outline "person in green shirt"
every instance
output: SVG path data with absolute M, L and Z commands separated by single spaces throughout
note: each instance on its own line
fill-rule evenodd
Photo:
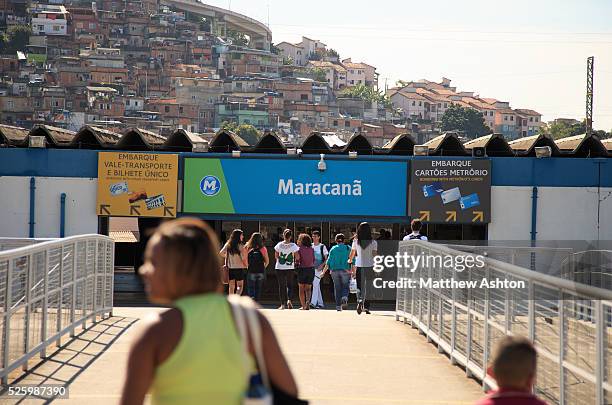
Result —
M 348 302 L 349 286 L 351 275 L 351 265 L 348 261 L 351 250 L 351 248 L 344 243 L 345 239 L 344 234 L 340 233 L 335 236 L 336 245 L 331 248 L 324 268 L 320 278 L 322 278 L 329 269 L 333 281 L 336 306 L 337 311 L 348 308 Z
M 142 320 L 129 354 L 127 371 L 120 405 L 142 404 L 146 394 L 150 392 L 152 405 L 198 405 L 203 403 L 237 405 L 242 404 L 255 365 L 253 344 L 248 343 L 249 367 L 245 365 L 245 351 L 232 314 L 230 304 L 222 293 L 219 251 L 219 243 L 211 228 L 199 219 L 183 218 L 161 224 L 148 242 L 145 253 L 145 261 L 140 271 L 144 279 L 149 300 L 154 303 L 172 307 L 148 320 Z M 292 396 L 297 397 L 297 386 L 270 323 L 258 312 L 262 335 L 264 359 L 271 385 Z

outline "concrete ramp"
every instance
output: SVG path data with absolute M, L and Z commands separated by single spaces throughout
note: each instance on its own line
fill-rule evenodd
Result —
M 451 365 L 449 360 L 414 330 L 396 322 L 393 312 L 375 312 L 371 315 L 358 315 L 353 311 L 337 312 L 333 310 L 292 311 L 263 310 L 273 325 L 299 384 L 301 396 L 310 400 L 312 404 L 338 405 L 343 404 L 443 404 L 448 405 L 471 404 L 482 395 L 480 384 L 467 378 L 461 369 Z M 32 366 L 26 374 L 12 375 L 10 380 L 22 384 L 66 384 L 69 388 L 70 399 L 36 398 L 30 397 L 1 403 L 35 404 L 40 403 L 83 404 L 113 404 L 118 402 L 125 371 L 127 355 L 138 321 L 159 308 L 114 308 L 112 317 L 101 321 L 67 341 L 40 364 Z

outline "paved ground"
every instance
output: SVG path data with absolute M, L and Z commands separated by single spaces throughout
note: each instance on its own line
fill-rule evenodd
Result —
M 392 312 L 383 312 L 359 316 L 353 311 L 288 311 L 264 310 L 274 326 L 299 384 L 301 395 L 316 405 L 355 404 L 471 404 L 482 395 L 479 384 L 467 378 L 461 369 L 454 366 L 415 330 L 396 321 Z M 14 374 L 22 383 L 70 384 L 70 399 L 52 401 L 61 404 L 111 404 L 117 402 L 124 374 L 126 357 L 136 321 L 157 308 L 116 308 L 112 317 L 79 334 L 75 340 L 65 342 L 63 349 L 55 353 L 46 361 L 32 368 L 25 377 Z M 0 403 L 44 403 L 39 399 L 27 399 L 19 401 L 7 401 L 1 397 Z

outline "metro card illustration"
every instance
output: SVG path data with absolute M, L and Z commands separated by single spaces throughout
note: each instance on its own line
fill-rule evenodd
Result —
M 437 195 L 441 194 L 444 191 L 442 186 L 440 182 L 434 182 L 434 183 L 427 185 L 422 186 L 424 196 L 428 198 Z
M 474 193 L 467 196 L 460 198 L 460 206 L 462 210 L 463 210 L 478 206 L 480 205 L 478 194 Z
M 460 189 L 457 187 L 450 189 L 445 191 L 441 193 L 441 197 L 443 204 L 447 204 L 451 202 L 459 200 L 461 198 Z

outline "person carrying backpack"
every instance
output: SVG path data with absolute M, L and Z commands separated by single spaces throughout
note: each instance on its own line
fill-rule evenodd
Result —
M 420 240 L 426 241 L 428 240 L 427 236 L 419 234 L 422 227 L 422 222 L 418 219 L 413 219 L 411 222 L 411 227 L 412 233 L 408 235 L 406 235 L 403 239 L 404 241 L 411 240 L 419 239 Z
M 247 285 L 248 295 L 255 301 L 259 302 L 263 285 L 265 278 L 265 270 L 269 263 L 269 258 L 267 250 L 264 245 L 261 233 L 254 232 L 246 245 L 248 262 Z
M 344 234 L 341 233 L 336 235 L 335 240 L 337 244 L 329 250 L 329 256 L 321 276 L 321 279 L 329 269 L 333 281 L 336 306 L 336 311 L 341 311 L 348 307 L 349 284 L 351 276 L 351 265 L 348 261 L 351 248 L 344 244 L 345 238 Z

